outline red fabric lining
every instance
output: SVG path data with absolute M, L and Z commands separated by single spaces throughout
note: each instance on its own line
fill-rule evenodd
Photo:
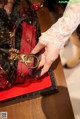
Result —
M 50 77 L 46 74 L 44 77 L 37 81 L 34 79 L 33 80 L 29 79 L 28 78 L 28 82 L 27 80 L 25 84 L 17 85 L 13 87 L 10 89 L 1 91 L 0 94 L 0 101 L 1 101 L 15 97 L 30 93 L 41 90 L 48 88 L 52 86 L 52 83 Z

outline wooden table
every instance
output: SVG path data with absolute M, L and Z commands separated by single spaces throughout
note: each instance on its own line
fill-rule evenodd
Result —
M 58 59 L 55 63 L 54 68 L 56 65 L 56 63 L 58 63 L 57 67 L 54 69 L 54 73 L 59 92 L 57 93 L 45 96 L 41 96 L 31 99 L 28 100 L 23 98 L 21 99 L 16 99 L 12 101 L 1 104 L 0 102 L 0 112 L 4 111 L 7 112 L 8 112 L 8 119 L 74 119 L 73 111 L 72 108 L 69 95 L 68 90 L 67 88 L 65 79 L 62 66 L 60 62 L 60 59 Z

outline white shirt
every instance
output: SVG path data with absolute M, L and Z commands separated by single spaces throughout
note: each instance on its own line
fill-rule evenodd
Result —
M 65 43 L 71 35 L 76 29 L 80 23 L 80 0 L 70 0 L 68 3 L 67 7 L 66 8 L 62 17 L 54 24 L 39 38 L 39 42 L 41 42 L 41 43 L 46 45 L 48 42 L 52 42 L 54 46 L 60 49 L 64 46 Z

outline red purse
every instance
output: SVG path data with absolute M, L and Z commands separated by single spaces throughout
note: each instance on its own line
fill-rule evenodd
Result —
M 52 70 L 50 68 L 50 71 L 42 77 L 40 77 L 40 78 L 36 80 L 36 79 L 33 74 L 34 69 L 35 71 L 35 72 L 40 73 L 36 71 L 37 64 L 35 66 L 34 64 L 36 61 L 38 64 L 38 60 L 36 56 L 32 55 L 32 58 L 35 59 L 35 62 L 34 61 L 27 65 L 26 66 L 26 62 L 18 60 L 18 64 L 16 70 L 17 68 L 16 72 L 17 71 L 13 77 L 12 82 L 7 82 L 6 77 L 7 76 L 0 78 L 1 79 L 0 86 L 2 90 L 1 92 L 0 90 L 0 101 L 4 101 L 8 99 L 12 99 L 13 98 L 22 96 L 27 98 L 33 96 L 41 94 L 46 94 L 58 92 L 55 82 L 55 81 Z M 31 26 L 25 22 L 23 22 L 22 25 L 23 27 L 21 41 L 19 57 L 22 53 L 22 55 L 28 54 L 28 58 L 30 59 L 26 61 L 32 60 L 31 59 L 31 55 L 29 55 L 31 51 L 34 47 L 36 43 L 36 37 L 37 35 L 36 28 L 35 26 Z M 7 89 L 8 90 L 3 90 L 3 89 Z M 14 49 L 13 50 L 14 52 Z
M 17 10 L 14 6 L 15 9 L 14 10 L 15 14 L 13 16 L 13 22 L 10 23 L 10 27 L 8 24 L 10 19 L 8 20 L 4 17 L 6 16 L 5 11 L 0 9 L 0 101 L 3 101 L 8 99 L 12 99 L 12 98 L 21 96 L 26 97 L 35 96 L 35 95 L 51 93 L 57 92 L 57 88 L 55 82 L 54 76 L 52 70 L 50 69 L 51 70 L 44 75 L 44 76 L 38 78 L 35 78 L 35 75 L 40 73 L 40 70 L 37 70 L 37 68 L 39 61 L 38 57 L 37 57 L 34 55 L 30 54 L 30 53 L 34 47 L 40 34 L 40 30 L 39 23 L 37 17 L 33 8 L 30 3 L 29 11 L 25 11 L 27 12 L 27 16 L 26 14 L 18 14 Z M 11 32 L 9 32 L 9 29 L 6 29 L 6 25 L 9 26 Z M 2 28 L 3 22 L 4 21 L 6 21 L 6 24 Z M 2 24 L 1 21 L 1 17 L 3 19 Z M 11 27 L 12 28 L 14 29 L 11 30 Z M 14 27 L 11 26 L 14 25 Z M 19 8 L 18 6 L 17 8 Z M 3 11 L 3 15 L 2 13 Z M 22 6 L 22 3 L 21 4 Z M 17 19 L 14 19 L 15 18 Z M 18 22 L 15 22 L 16 21 Z
M 28 16 L 23 15 L 23 17 L 17 21 L 17 22 L 14 29 L 12 33 L 10 33 L 10 39 L 8 40 L 11 40 L 11 48 L 7 49 L 6 49 L 3 47 L 0 48 L 0 53 L 1 57 L 0 62 L 1 62 L 0 69 L 0 89 L 7 89 L 14 85 L 24 83 L 26 79 L 27 80 L 29 79 L 32 74 L 34 68 L 38 67 L 37 66 L 38 65 L 38 58 L 36 56 L 32 55 L 30 55 L 30 53 L 34 47 L 36 43 L 37 36 L 37 32 L 36 27 L 37 26 L 29 24 L 25 21 L 27 17 Z M 21 39 L 20 43 L 17 43 L 20 45 L 20 49 L 16 49 L 16 32 L 20 24 L 21 24 L 22 28 L 22 32 Z M 5 44 L 1 45 L 3 46 L 4 45 L 5 47 Z M 18 63 L 17 64 L 17 65 L 14 64 Z M 18 40 L 17 42 L 19 42 Z M 36 62 L 37 62 L 37 63 L 34 63 Z M 36 65 L 34 64 L 37 64 L 37 65 Z

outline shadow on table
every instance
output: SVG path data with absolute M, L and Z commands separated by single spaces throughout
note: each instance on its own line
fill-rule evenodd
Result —
M 59 93 L 54 94 L 47 96 L 43 97 L 42 100 L 42 109 L 46 117 L 46 119 L 74 119 L 74 116 L 70 100 L 67 88 L 63 87 L 58 87 L 59 91 Z

